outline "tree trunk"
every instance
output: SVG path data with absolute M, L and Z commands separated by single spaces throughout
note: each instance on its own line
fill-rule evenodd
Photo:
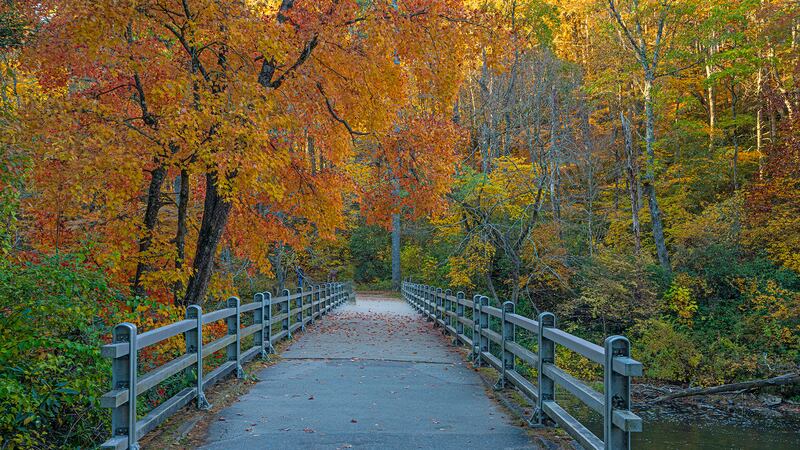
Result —
M 206 177 L 206 190 L 202 222 L 197 241 L 197 248 L 193 263 L 193 273 L 189 280 L 186 294 L 183 301 L 183 305 L 202 304 L 205 298 L 212 273 L 215 254 L 225 228 L 232 206 L 230 201 L 221 196 L 218 190 L 216 173 L 208 173 Z
M 767 387 L 789 385 L 800 383 L 800 373 L 788 373 L 773 378 L 763 379 L 719 385 L 707 388 L 691 388 L 665 395 L 655 399 L 650 403 L 657 403 L 678 398 L 700 395 L 707 395 L 719 393 L 736 392 L 763 388 Z
M 625 145 L 626 161 L 626 171 L 628 188 L 631 202 L 632 229 L 634 240 L 635 254 L 638 256 L 641 252 L 641 232 L 639 214 L 640 207 L 639 196 L 639 175 L 638 156 L 633 144 L 633 140 L 630 121 L 625 117 L 624 113 L 620 112 L 620 117 L 622 125 Z
M 559 175 L 560 169 L 558 144 L 559 146 L 558 132 L 559 118 L 557 100 L 557 91 L 554 79 L 550 96 L 550 119 L 551 123 L 550 138 L 550 150 L 549 154 L 550 164 L 549 177 L 551 204 L 553 214 L 555 222 L 560 222 Z
M 655 75 L 653 72 L 648 70 L 645 76 L 644 95 L 646 122 L 646 140 L 647 166 L 645 174 L 644 190 L 648 198 L 648 202 L 651 216 L 653 235 L 656 247 L 659 262 L 662 267 L 667 273 L 671 273 L 671 268 L 668 251 L 666 246 L 661 213 L 657 199 L 655 187 L 655 162 L 656 160 L 654 148 L 655 136 L 654 137 L 655 118 L 652 95 L 653 82 Z
M 141 297 L 145 294 L 144 288 L 141 283 L 141 277 L 152 268 L 143 260 L 143 256 L 149 249 L 152 243 L 152 236 L 158 219 L 158 215 L 161 205 L 161 191 L 166 175 L 166 168 L 162 165 L 160 165 L 151 172 L 151 178 L 149 186 L 143 223 L 144 228 L 144 232 L 139 241 L 138 255 L 139 259 L 132 284 L 131 290 L 133 295 Z
M 314 176 L 317 172 L 316 153 L 314 137 L 307 134 L 306 132 L 306 137 L 308 156 L 311 163 L 311 172 Z
M 183 268 L 185 257 L 185 240 L 187 232 L 187 214 L 189 199 L 189 175 L 188 170 L 182 169 L 179 178 L 179 185 L 177 201 L 177 222 L 175 242 L 176 248 L 176 255 L 175 266 L 177 270 Z M 179 304 L 184 287 L 182 282 L 178 281 L 175 285 L 174 290 L 174 303 Z
M 709 62 L 713 54 L 713 45 L 708 47 L 705 66 L 706 76 L 706 80 L 708 84 L 707 91 L 707 95 L 709 118 L 709 151 L 713 150 L 714 144 L 715 124 L 716 120 L 715 113 L 715 104 L 714 87 L 711 81 L 711 77 L 714 72 L 714 68 Z
M 400 213 L 396 213 L 392 215 L 392 286 L 394 290 L 399 291 L 401 286 L 401 263 L 400 259 L 401 243 L 401 220 Z
M 285 243 L 278 243 L 275 252 L 272 256 L 268 256 L 272 266 L 276 279 L 276 294 L 280 296 L 286 285 L 286 275 L 283 262 L 284 258 L 283 257 L 285 249 Z
M 739 152 L 738 137 L 737 133 L 738 129 L 737 122 L 737 113 L 736 106 L 738 99 L 737 94 L 732 80 L 730 85 L 731 99 L 731 110 L 733 122 L 732 137 L 732 141 L 734 148 L 732 167 L 733 188 L 734 192 L 737 191 L 739 187 L 738 182 L 738 160 Z
M 511 297 L 510 301 L 516 305 L 518 301 L 520 293 L 520 270 L 521 262 L 518 258 L 514 257 L 512 260 L 513 267 L 511 275 L 512 288 Z
M 581 107 L 581 122 L 586 158 L 586 168 L 587 190 L 586 194 L 587 212 L 587 243 L 590 257 L 593 255 L 594 245 L 594 220 L 593 222 L 594 208 L 595 187 L 594 180 L 593 149 L 594 149 L 588 110 L 589 106 L 584 98 L 582 100 L 583 104 Z
M 763 179 L 763 172 L 764 160 L 762 146 L 762 137 L 763 106 L 762 83 L 762 74 L 763 70 L 760 66 L 757 75 L 757 83 L 756 90 L 757 88 L 756 100 L 758 101 L 758 105 L 756 119 L 756 149 L 758 157 L 758 176 L 759 180 Z

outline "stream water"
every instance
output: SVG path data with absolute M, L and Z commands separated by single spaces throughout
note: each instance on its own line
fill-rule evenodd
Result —
M 773 426 L 761 426 L 754 424 L 742 426 L 708 423 L 690 423 L 658 421 L 651 421 L 644 422 L 644 429 L 642 433 L 635 433 L 632 447 L 639 449 L 686 449 L 709 450 L 713 449 L 760 450 L 764 449 L 777 450 L 800 449 L 800 428 L 780 428 Z
M 707 417 L 695 411 L 686 414 L 676 411 L 651 409 L 637 412 L 644 420 L 643 431 L 639 433 L 632 433 L 632 448 L 651 450 L 689 449 L 696 450 L 800 450 L 800 421 L 795 419 L 748 417 L 740 415 L 736 417 L 720 417 L 710 413 Z M 564 403 L 567 410 L 598 436 L 602 437 L 602 420 L 600 416 L 582 405 L 568 395 L 559 395 L 559 404 Z

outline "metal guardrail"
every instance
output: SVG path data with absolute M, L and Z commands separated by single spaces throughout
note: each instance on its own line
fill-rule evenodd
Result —
M 472 300 L 466 299 L 462 291 L 453 296 L 451 291 L 405 281 L 402 286 L 403 297 L 417 310 L 454 337 L 454 343 L 462 342 L 472 348 L 471 358 L 476 365 L 489 364 L 501 373 L 497 388 L 511 384 L 537 403 L 529 423 L 542 425 L 546 419 L 550 419 L 562 427 L 586 449 L 630 450 L 630 433 L 642 431 L 642 420 L 630 410 L 630 379 L 634 376 L 641 376 L 643 368 L 641 363 L 630 358 L 630 343 L 624 336 L 609 336 L 602 347 L 556 328 L 556 317 L 550 312 L 542 312 L 536 320 L 515 313 L 515 304 L 506 301 L 501 308 L 489 306 L 488 296 L 475 295 Z M 555 358 L 557 344 L 565 347 L 602 366 L 604 374 L 604 388 L 602 394 L 557 366 Z M 555 387 L 560 386 L 603 417 L 603 435 L 602 440 L 556 402 Z M 536 335 L 537 351 L 532 351 L 516 341 L 517 327 Z M 537 379 L 531 382 L 516 369 L 518 360 L 536 371 Z M 491 343 L 499 347 L 500 357 L 495 356 L 490 350 Z M 490 322 L 500 323 L 499 331 L 492 330 Z
M 113 329 L 113 342 L 102 347 L 101 355 L 112 359 L 112 390 L 101 396 L 101 407 L 112 408 L 112 437 L 102 444 L 101 448 L 127 449 L 132 450 L 140 448 L 137 441 L 181 408 L 195 400 L 199 409 L 211 408 L 203 391 L 232 372 L 239 378 L 243 377 L 242 364 L 258 356 L 266 358 L 269 353 L 274 353 L 274 344 L 284 338 L 291 339 L 292 333 L 319 318 L 351 297 L 354 291 L 350 283 L 326 283 L 306 290 L 300 289 L 293 295 L 287 288 L 280 297 L 273 298 L 270 292 L 257 293 L 253 302 L 243 305 L 237 297 L 227 299 L 227 308 L 204 314 L 198 305 L 188 306 L 184 320 L 138 334 L 136 325 L 122 322 Z M 196 385 L 182 390 L 139 419 L 136 398 L 179 372 L 196 371 Z M 186 353 L 144 374 L 139 375 L 137 359 L 138 351 L 180 335 L 185 337 Z M 227 335 L 208 343 L 203 341 L 203 326 L 223 320 L 227 323 Z M 207 374 L 203 374 L 203 359 L 221 350 L 226 350 L 227 360 Z M 241 350 L 242 338 L 254 335 L 252 348 Z M 245 314 L 252 314 L 252 324 L 244 327 L 241 320 Z

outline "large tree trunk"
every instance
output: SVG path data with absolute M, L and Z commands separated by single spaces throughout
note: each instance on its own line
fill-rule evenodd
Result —
M 131 284 L 131 290 L 133 295 L 141 297 L 145 295 L 144 287 L 142 286 L 141 279 L 144 274 L 152 268 L 143 260 L 143 256 L 149 249 L 152 243 L 152 237 L 158 219 L 158 215 L 161 205 L 161 192 L 164 181 L 166 177 L 166 168 L 162 165 L 158 165 L 151 173 L 151 180 L 149 185 L 146 203 L 145 213 L 143 222 L 144 232 L 139 241 L 138 258 L 137 269 Z
M 179 178 L 179 185 L 177 201 L 177 222 L 175 242 L 176 248 L 176 254 L 175 265 L 176 269 L 180 269 L 184 266 L 185 256 L 185 240 L 187 233 L 187 216 L 189 197 L 189 185 L 190 179 L 188 170 L 182 169 Z M 175 285 L 174 290 L 174 303 L 179 304 L 184 287 L 182 282 L 178 281 Z
M 208 286 L 213 270 L 213 265 L 215 254 L 225 228 L 233 204 L 221 196 L 217 186 L 217 175 L 209 172 L 206 176 L 206 190 L 202 222 L 197 241 L 197 247 L 193 263 L 193 273 L 189 280 L 186 294 L 183 300 L 183 305 L 202 304 L 207 293 Z
M 394 290 L 399 291 L 401 286 L 401 266 L 400 262 L 401 240 L 401 218 L 399 213 L 392 214 L 392 285 Z
M 655 121 L 652 94 L 653 82 L 655 77 L 654 72 L 647 70 L 645 76 L 644 95 L 646 122 L 646 138 L 647 168 L 645 174 L 644 190 L 648 198 L 648 202 L 651 216 L 653 235 L 656 247 L 659 262 L 662 267 L 667 273 L 671 273 L 671 268 L 668 251 L 666 246 L 662 218 L 661 213 L 657 199 L 655 187 L 655 172 L 654 133 Z

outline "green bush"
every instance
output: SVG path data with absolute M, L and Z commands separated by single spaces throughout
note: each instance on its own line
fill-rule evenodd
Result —
M 687 382 L 693 380 L 702 361 L 703 356 L 697 348 L 690 335 L 676 328 L 672 323 L 659 319 L 650 319 L 637 324 L 632 333 L 638 337 L 633 340 L 633 356 L 644 364 L 647 377 L 664 380 Z
M 101 336 L 106 335 L 110 329 L 99 317 L 111 317 L 116 314 L 109 309 L 119 293 L 111 287 L 100 272 L 85 269 L 81 258 L 61 256 L 22 265 L 0 262 L 0 384 L 0 448 L 83 448 L 95 446 L 108 430 L 108 411 L 99 408 L 98 399 L 109 386 L 110 362 L 100 356 Z

